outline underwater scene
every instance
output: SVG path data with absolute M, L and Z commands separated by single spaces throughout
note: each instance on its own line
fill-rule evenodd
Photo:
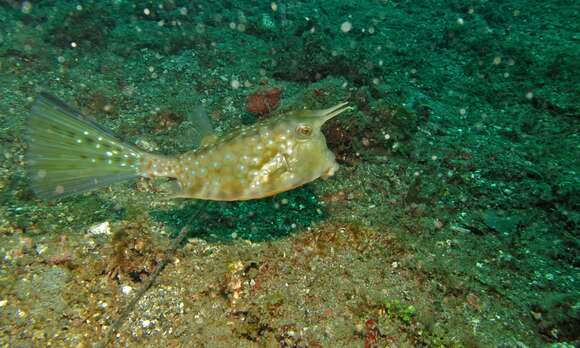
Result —
M 491 347 L 495 348 L 580 347 L 580 5 L 574 0 L 266 0 L 85 0 L 0 0 L 0 347 Z

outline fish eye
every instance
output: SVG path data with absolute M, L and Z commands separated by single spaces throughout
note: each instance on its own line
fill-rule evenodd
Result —
M 302 124 L 297 126 L 295 131 L 300 138 L 306 138 L 311 136 L 312 134 L 312 127 L 307 126 L 307 125 Z

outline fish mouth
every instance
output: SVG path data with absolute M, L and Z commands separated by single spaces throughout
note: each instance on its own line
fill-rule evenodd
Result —
M 348 106 L 348 102 L 342 102 L 330 108 L 322 110 L 318 110 L 313 113 L 318 117 L 321 118 L 322 124 L 334 117 L 346 111 L 354 109 L 352 107 Z

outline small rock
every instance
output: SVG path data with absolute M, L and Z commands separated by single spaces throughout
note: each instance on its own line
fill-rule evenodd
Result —
M 133 288 L 127 285 L 123 285 L 121 289 L 123 293 L 123 294 L 128 295 L 132 292 Z
M 100 235 L 111 235 L 110 224 L 107 220 L 106 222 L 89 227 L 88 232 L 88 234 L 93 236 Z

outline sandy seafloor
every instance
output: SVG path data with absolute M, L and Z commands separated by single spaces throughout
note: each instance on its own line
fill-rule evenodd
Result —
M 174 236 L 185 226 L 191 226 L 186 243 L 178 248 L 157 280 L 132 309 L 109 344 L 115 347 L 568 347 L 580 345 L 579 158 L 579 7 L 576 1 L 370 1 L 82 1 L 3 1 L 0 7 L 0 347 L 92 347 L 100 341 L 125 306 L 163 260 Z M 163 199 L 165 181 L 142 179 L 49 203 L 36 198 L 29 187 L 24 160 L 26 119 L 35 96 L 45 90 L 74 105 L 129 142 L 158 153 L 178 153 L 192 148 L 192 112 L 199 102 L 212 119 L 218 135 L 259 118 L 245 109 L 250 94 L 281 88 L 280 106 L 270 114 L 303 107 L 324 108 L 347 99 L 355 108 L 326 125 L 324 132 L 342 167 L 335 176 L 271 198 L 239 203 L 203 202 Z

